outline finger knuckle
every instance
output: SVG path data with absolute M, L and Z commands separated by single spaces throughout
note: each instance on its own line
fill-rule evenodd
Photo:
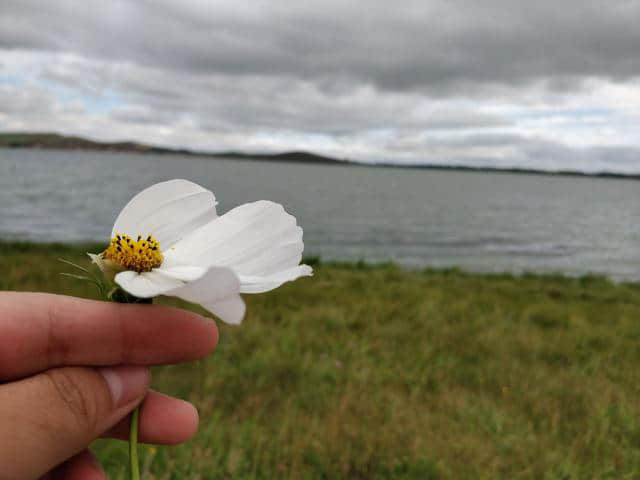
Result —
M 68 369 L 53 369 L 46 372 L 46 376 L 49 380 L 51 384 L 55 399 L 60 403 L 62 410 L 68 414 L 78 427 L 91 432 L 95 428 L 97 420 L 97 403 L 93 398 L 89 391 L 82 386 L 79 378 Z
M 68 354 L 71 349 L 67 336 L 60 333 L 66 331 L 66 314 L 61 310 L 60 305 L 53 303 L 48 307 L 47 314 L 48 318 L 47 325 L 48 332 L 47 332 L 46 355 L 47 361 L 49 365 L 59 365 L 63 363 Z

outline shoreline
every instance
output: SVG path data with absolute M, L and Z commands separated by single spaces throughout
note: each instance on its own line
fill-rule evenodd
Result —
M 627 279 L 618 280 L 605 273 L 594 272 L 575 274 L 558 271 L 542 271 L 526 270 L 514 272 L 508 271 L 475 271 L 454 265 L 445 267 L 428 266 L 424 267 L 413 267 L 404 265 L 391 261 L 369 261 L 365 259 L 351 260 L 338 260 L 324 259 L 318 255 L 309 254 L 303 257 L 301 263 L 306 263 L 314 268 L 321 267 L 326 267 L 352 271 L 358 271 L 391 270 L 408 274 L 421 274 L 441 276 L 453 276 L 470 278 L 501 279 L 519 279 L 534 278 L 554 280 L 565 280 L 569 282 L 604 282 L 613 286 L 622 286 L 627 285 L 640 286 L 640 281 Z M 86 252 L 98 252 L 104 249 L 106 244 L 98 242 L 41 242 L 22 240 L 10 240 L 0 238 L 0 255 L 27 254 L 48 254 L 55 253 L 59 254 L 82 255 Z

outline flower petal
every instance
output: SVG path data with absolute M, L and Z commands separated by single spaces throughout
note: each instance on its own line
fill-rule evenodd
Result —
M 242 321 L 245 315 L 246 307 L 244 302 L 240 295 L 236 295 L 224 300 L 212 303 L 205 303 L 201 305 L 209 311 L 228 324 L 239 325 Z
M 280 286 L 286 282 L 292 281 L 304 276 L 312 276 L 313 272 L 311 267 L 303 264 L 268 276 L 251 276 L 239 275 L 240 284 L 240 291 L 243 293 L 260 293 L 272 290 Z
M 154 272 L 185 282 L 191 282 L 196 280 L 203 276 L 207 271 L 207 269 L 203 267 L 182 265 L 170 266 L 166 266 L 163 264 L 162 266 L 153 270 Z
M 162 250 L 165 250 L 189 233 L 218 217 L 215 208 L 217 203 L 213 193 L 194 183 L 184 180 L 177 179 L 156 184 L 144 190 L 133 197 L 120 213 L 115 222 L 112 232 L 112 236 L 118 233 L 128 235 L 135 238 L 139 234 L 145 236 L 151 233 L 159 242 Z
M 182 287 L 165 293 L 167 295 L 178 297 L 190 302 L 199 304 L 227 323 L 234 324 L 239 324 L 244 316 L 245 310 L 245 305 L 239 294 L 240 283 L 236 275 L 231 269 L 222 267 L 212 267 L 201 278 Z
M 140 273 L 127 270 L 117 274 L 114 279 L 117 284 L 123 289 L 130 294 L 140 298 L 151 298 L 165 293 L 185 285 L 183 281 L 154 271 Z
M 310 275 L 310 267 L 297 269 L 303 251 L 302 230 L 296 223 L 296 218 L 287 213 L 281 205 L 267 201 L 259 201 L 237 207 L 213 221 L 193 232 L 175 245 L 166 255 L 174 257 L 177 262 L 190 264 L 227 266 L 235 271 L 241 279 L 241 292 L 267 291 L 302 275 Z M 251 280 L 245 282 L 246 277 Z
M 258 252 L 253 256 L 247 256 L 233 265 L 234 270 L 240 274 L 256 276 L 260 276 L 269 275 L 282 270 L 287 269 L 300 263 L 304 246 L 303 241 L 299 242 L 265 248 Z

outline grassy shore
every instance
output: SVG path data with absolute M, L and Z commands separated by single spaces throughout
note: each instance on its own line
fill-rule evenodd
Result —
M 495 479 L 531 479 L 640 478 L 640 285 L 611 283 L 602 277 L 567 278 L 554 275 L 477 275 L 454 270 L 411 272 L 392 265 L 326 264 L 316 263 L 314 279 L 304 279 L 267 294 L 247 297 L 248 314 L 241 328 L 222 325 L 219 349 L 203 362 L 155 369 L 154 388 L 192 400 L 200 408 L 201 428 L 195 439 L 180 447 L 141 447 L 145 474 L 147 479 Z M 93 287 L 58 276 L 68 268 L 57 257 L 85 263 L 82 252 L 91 247 L 0 243 L 1 288 L 6 289 L 48 291 L 95 298 Z M 116 441 L 100 441 L 94 446 L 113 479 L 126 478 L 126 445 Z

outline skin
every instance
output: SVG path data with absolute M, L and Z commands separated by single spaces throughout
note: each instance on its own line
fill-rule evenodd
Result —
M 216 347 L 218 336 L 216 326 L 211 320 L 187 311 L 151 305 L 128 305 L 100 302 L 56 295 L 33 293 L 0 292 L 0 437 L 0 480 L 29 479 L 101 480 L 107 478 L 96 460 L 87 448 L 94 439 L 103 436 L 126 439 L 129 427 L 129 415 L 136 406 L 140 406 L 139 438 L 142 443 L 177 444 L 189 439 L 197 431 L 198 417 L 196 409 L 187 402 L 150 390 L 149 366 L 189 361 L 208 355 Z

